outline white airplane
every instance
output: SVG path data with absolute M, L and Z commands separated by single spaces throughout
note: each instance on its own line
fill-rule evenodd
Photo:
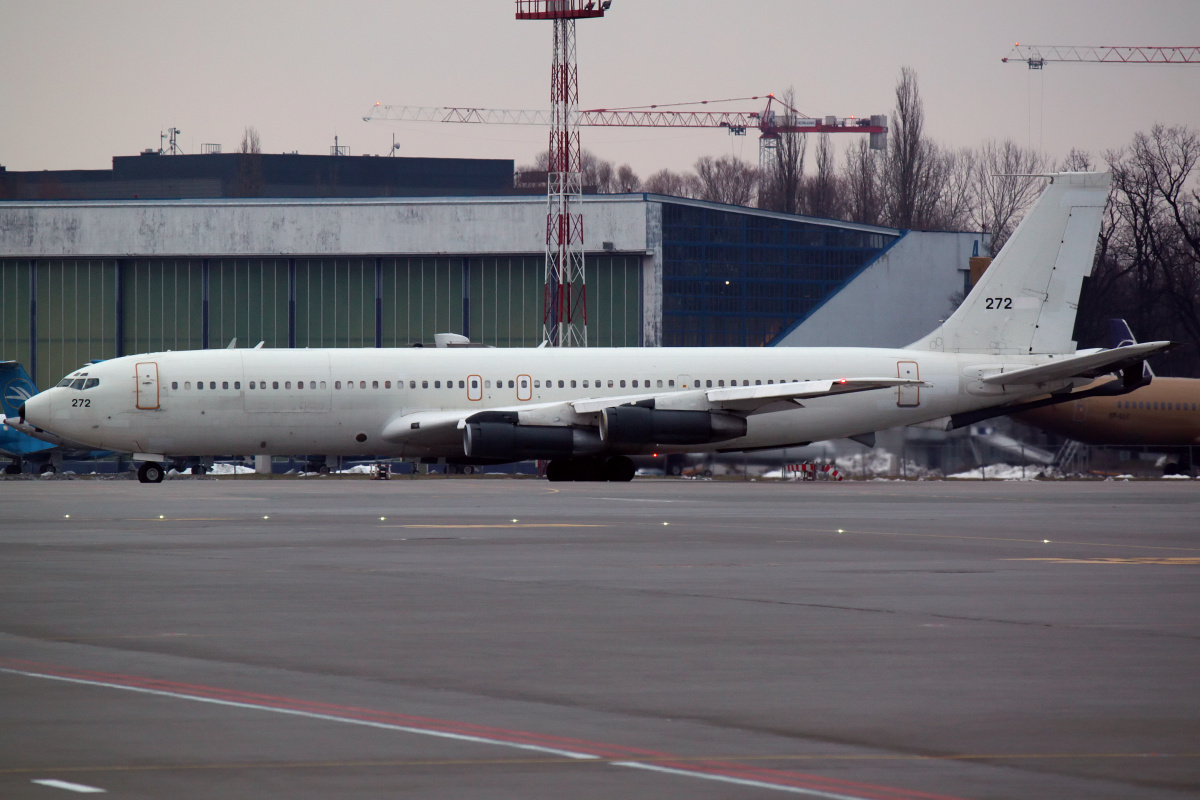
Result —
M 1141 385 L 1143 359 L 1171 345 L 1167 341 L 1078 353 L 1071 337 L 1082 278 L 1090 272 L 1110 179 L 1108 174 L 1050 174 L 1046 190 L 966 300 L 938 329 L 906 348 L 594 348 L 232 349 L 151 353 L 112 359 L 74 371 L 55 387 L 30 398 L 10 424 L 22 430 L 54 433 L 98 448 L 133 453 L 142 482 L 160 482 L 169 455 L 325 454 L 435 459 L 467 465 L 547 458 L 550 480 L 629 480 L 635 471 L 629 455 L 670 452 L 735 451 L 791 446 L 905 425 L 950 425 L 949 418 L 993 409 L 1052 392 L 1064 396 L 1099 375 L 1122 370 L 1129 386 Z

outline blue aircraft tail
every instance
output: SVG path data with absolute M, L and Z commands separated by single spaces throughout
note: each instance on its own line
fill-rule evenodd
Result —
M 19 413 L 18 409 L 24 402 L 39 391 L 26 371 L 20 363 L 15 361 L 2 361 L 0 365 L 0 402 L 3 408 L 3 418 L 17 417 Z M 0 452 L 19 459 L 24 456 L 52 449 L 54 445 L 38 440 L 12 429 L 0 421 Z
M 1109 319 L 1109 347 L 1114 349 L 1138 343 L 1125 320 L 1121 318 Z M 1147 362 L 1143 362 L 1143 377 L 1152 379 L 1155 375 Z

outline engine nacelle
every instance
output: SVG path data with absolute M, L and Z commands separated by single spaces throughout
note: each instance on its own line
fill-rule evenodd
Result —
M 602 450 L 603 446 L 597 435 L 593 432 L 566 427 L 548 426 L 524 426 L 498 421 L 468 422 L 464 429 L 463 440 L 464 453 L 467 457 L 512 461 L 563 458 L 593 454 Z
M 703 444 L 737 438 L 746 435 L 747 424 L 744 418 L 720 412 L 652 409 L 638 406 L 622 406 L 606 409 L 601 413 L 600 434 L 606 444 L 663 445 L 680 445 Z

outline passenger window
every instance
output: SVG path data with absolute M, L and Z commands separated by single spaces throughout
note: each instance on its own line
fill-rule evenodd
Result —
M 423 389 L 427 389 L 429 388 L 429 384 L 427 380 L 423 380 L 421 383 Z
M 539 380 L 535 380 L 534 383 L 534 388 L 541 388 L 541 381 Z
M 638 388 L 639 383 L 636 379 L 632 381 L 632 388 Z M 622 383 L 623 387 L 624 383 Z
M 409 388 L 411 389 L 415 389 L 416 387 L 416 381 L 414 380 L 410 380 L 409 383 Z
M 222 384 L 222 389 L 229 389 L 229 385 L 228 381 L 223 381 Z
M 203 390 L 204 388 L 204 382 L 202 381 L 198 381 L 196 385 L 197 390 Z
M 441 381 L 439 380 L 434 382 L 434 388 L 439 389 L 441 388 Z
M 657 382 L 656 388 L 663 388 L 663 382 L 660 378 Z
M 373 380 L 375 381 L 372 381 L 372 388 L 375 389 L 379 389 L 379 383 L 377 380 Z
M 706 388 L 711 388 L 713 384 L 711 379 L 707 379 L 709 380 L 706 380 Z
M 671 380 L 668 380 L 668 387 L 670 388 L 674 388 L 675 386 L 675 382 L 673 379 L 669 379 Z
M 484 381 L 484 388 L 488 389 L 492 388 L 492 383 L 490 379 Z
M 341 382 L 342 381 L 335 381 L 334 384 L 334 388 L 338 390 L 342 389 Z M 253 383 L 251 387 L 252 389 L 253 387 Z
M 171 384 L 171 388 L 174 390 L 178 390 L 178 382 L 173 381 Z
M 210 381 L 209 386 L 210 390 L 215 390 L 216 388 L 216 382 L 214 381 Z
M 559 381 L 558 379 L 558 388 L 563 388 L 566 386 L 565 385 L 564 381 L 560 379 Z
M 509 380 L 508 383 L 508 388 L 514 388 L 514 382 L 513 380 Z
M 463 380 L 459 380 L 458 383 L 458 388 L 462 389 L 465 388 L 465 383 Z
M 320 388 L 322 389 L 326 389 L 327 387 L 326 381 L 320 381 Z
M 522 378 L 520 381 L 520 388 L 524 389 L 529 388 L 529 378 Z
M 475 378 L 472 378 L 470 383 L 472 389 L 479 389 L 479 380 Z
M 625 388 L 626 386 L 626 382 L 624 379 L 620 380 L 620 388 Z
M 607 388 L 613 388 L 614 384 L 614 381 L 610 378 L 607 382 Z
M 185 391 L 186 390 L 190 390 L 191 388 L 191 382 L 187 380 L 184 384 Z
M 285 381 L 285 389 L 289 389 L 290 390 L 292 385 L 290 381 Z
M 280 389 L 279 388 L 279 382 L 277 381 L 273 381 L 272 384 L 272 388 L 276 390 Z
M 364 380 L 359 382 L 359 388 L 362 389 L 366 389 L 366 381 Z
M 235 381 L 234 384 L 234 388 L 235 390 L 239 390 L 241 389 L 241 385 L 240 381 Z
M 719 379 L 718 382 L 718 386 L 720 387 L 724 387 L 725 383 L 723 379 Z
M 391 381 L 389 380 L 384 382 L 384 388 L 386 389 L 390 389 L 391 387 Z
M 573 379 L 570 382 L 570 388 L 577 388 L 577 381 Z

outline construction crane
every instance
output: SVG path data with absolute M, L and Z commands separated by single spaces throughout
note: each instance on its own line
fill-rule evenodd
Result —
M 1173 47 L 1153 46 L 1085 46 L 1021 45 L 1017 42 L 1008 57 L 1002 59 L 1003 63 L 1016 62 L 1026 62 L 1029 69 L 1042 69 L 1047 62 L 1079 62 L 1161 64 L 1185 64 L 1200 63 L 1200 46 Z
M 786 105 L 772 94 L 724 100 L 669 104 L 675 107 L 765 100 L 765 107 L 757 111 L 664 111 L 662 105 L 582 110 L 577 112 L 578 126 L 601 126 L 679 128 L 723 128 L 735 135 L 744 135 L 750 129 L 760 130 L 760 167 L 770 164 L 781 135 L 789 133 L 850 133 L 869 134 L 871 149 L 885 150 L 887 146 L 887 115 L 874 115 L 867 117 L 810 117 Z M 546 125 L 552 121 L 550 112 L 535 110 L 489 109 L 465 107 L 426 107 L 385 105 L 376 102 L 363 121 L 426 122 L 492 124 Z

